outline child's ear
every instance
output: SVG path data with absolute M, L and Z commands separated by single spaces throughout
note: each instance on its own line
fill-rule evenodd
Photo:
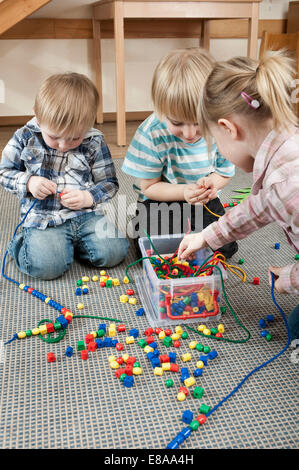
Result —
M 238 128 L 234 122 L 227 119 L 222 118 L 218 120 L 218 124 L 223 131 L 227 133 L 229 133 L 233 140 L 236 140 L 238 136 Z

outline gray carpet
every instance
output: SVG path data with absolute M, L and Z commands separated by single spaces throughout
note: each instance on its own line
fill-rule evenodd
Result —
M 286 343 L 286 332 L 279 314 L 272 302 L 268 285 L 267 272 L 269 264 L 284 265 L 292 262 L 295 254 L 289 246 L 280 228 L 272 224 L 239 243 L 239 252 L 231 259 L 236 265 L 240 257 L 245 259 L 244 267 L 249 281 L 244 285 L 237 277 L 230 275 L 226 283 L 227 296 L 235 311 L 252 335 L 250 341 L 243 344 L 219 343 L 191 332 L 188 340 L 184 340 L 179 350 L 172 349 L 180 355 L 189 351 L 188 344 L 193 339 L 217 350 L 219 356 L 204 368 L 204 374 L 195 380 L 206 392 L 200 401 L 189 395 L 183 403 L 176 399 L 180 382 L 180 374 L 171 375 L 175 383 L 173 388 L 167 389 L 164 383 L 171 373 L 166 371 L 162 377 L 155 376 L 143 350 L 136 344 L 125 346 L 125 351 L 139 359 L 144 374 L 135 377 L 134 387 L 128 389 L 122 385 L 108 365 L 108 356 L 116 353 L 115 349 L 107 348 L 91 353 L 88 361 L 82 361 L 78 352 L 69 358 L 64 355 L 67 345 L 76 348 L 76 340 L 84 340 L 86 334 L 97 329 L 102 320 L 88 319 L 74 319 L 61 342 L 49 345 L 35 336 L 15 341 L 1 349 L 0 375 L 1 395 L 0 447 L 21 449 L 40 448 L 163 449 L 185 425 L 180 418 L 184 410 L 189 409 L 197 415 L 201 403 L 213 406 L 229 393 L 249 371 L 281 350 Z M 291 361 L 291 349 L 285 354 L 252 376 L 239 391 L 218 409 L 199 430 L 195 431 L 182 445 L 181 449 L 258 449 L 298 448 L 298 365 Z M 33 287 L 68 307 L 75 313 L 110 317 L 120 319 L 127 325 L 127 329 L 138 328 L 142 336 L 148 325 L 146 317 L 136 317 L 137 306 L 119 303 L 119 296 L 127 288 L 122 284 L 109 289 L 89 281 L 90 291 L 83 299 L 84 309 L 79 312 L 76 307 L 78 299 L 75 295 L 76 280 L 85 275 L 99 274 L 94 270 L 76 262 L 62 278 L 49 282 L 33 280 L 17 271 L 12 260 L 7 261 L 6 274 Z M 57 317 L 56 311 L 1 277 L 0 285 L 1 305 L 0 339 L 4 342 L 11 338 L 15 332 L 34 328 L 42 318 L 53 320 Z M 1 259 L 18 221 L 18 203 L 16 198 L 1 189 Z M 251 186 L 250 176 L 237 171 L 237 175 L 223 191 L 222 202 L 229 202 L 233 189 Z M 131 187 L 132 180 L 120 172 L 122 160 L 115 160 L 120 183 L 120 194 L 126 194 L 129 204 L 136 200 Z M 222 318 L 227 338 L 240 339 L 246 336 L 228 312 Z M 260 337 L 258 321 L 267 314 L 275 314 L 275 322 L 268 327 L 274 338 L 270 343 Z M 108 271 L 111 276 L 122 280 L 126 266 L 135 259 L 134 247 L 122 265 Z M 298 300 L 290 295 L 277 295 L 277 300 L 288 315 Z M 178 364 L 193 371 L 200 353 L 192 351 L 192 361 L 184 364 L 178 358 Z M 47 363 L 47 354 L 54 351 L 57 359 L 55 363 Z M 251 281 L 255 275 L 261 277 L 260 286 L 254 286 Z M 130 270 L 132 276 L 142 271 L 139 265 Z M 159 350 L 163 353 L 170 351 L 159 341 Z M 118 339 L 123 343 L 128 333 L 119 333 Z M 281 250 L 274 250 L 274 242 L 281 242 Z

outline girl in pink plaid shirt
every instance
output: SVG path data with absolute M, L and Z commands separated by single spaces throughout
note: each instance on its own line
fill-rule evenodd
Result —
M 238 57 L 215 65 L 207 80 L 200 97 L 198 122 L 203 136 L 207 139 L 213 135 L 220 153 L 227 159 L 247 172 L 253 172 L 253 180 L 252 193 L 245 201 L 228 212 L 217 221 L 205 228 L 201 233 L 187 235 L 181 243 L 178 255 L 183 259 L 193 257 L 195 251 L 209 245 L 214 250 L 227 243 L 244 238 L 256 230 L 274 221 L 282 227 L 291 246 L 299 253 L 299 138 L 298 121 L 293 109 L 292 94 L 293 62 L 284 51 L 270 51 L 259 62 L 245 57 Z M 270 271 L 275 274 L 275 289 L 282 293 L 299 294 L 299 262 L 283 267 L 269 266 L 269 282 L 271 282 Z M 292 339 L 299 338 L 299 304 L 288 317 Z

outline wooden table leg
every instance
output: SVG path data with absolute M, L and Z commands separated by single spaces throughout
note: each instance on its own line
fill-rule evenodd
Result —
M 248 32 L 248 48 L 247 53 L 250 58 L 255 59 L 257 58 L 258 36 L 258 32 L 259 4 L 257 3 L 253 3 L 252 6 L 252 15 L 250 19 L 249 17 Z
M 125 62 L 124 53 L 124 28 L 123 5 L 123 1 L 116 1 L 114 6 L 115 10 L 114 17 L 114 29 L 115 51 L 115 66 L 116 80 L 117 120 L 117 144 L 120 146 L 126 146 L 126 129 L 125 106 L 125 71 L 124 60 Z
M 201 33 L 201 37 L 200 46 L 205 49 L 209 51 L 210 49 L 210 21 L 206 19 L 204 19 L 203 21 L 202 19 Z
M 99 106 L 96 119 L 96 123 L 103 123 L 103 105 L 102 82 L 102 78 L 101 55 L 101 42 L 100 25 L 100 21 L 93 19 L 93 51 L 94 55 L 95 77 L 95 85 L 98 91 L 100 100 L 99 101 Z

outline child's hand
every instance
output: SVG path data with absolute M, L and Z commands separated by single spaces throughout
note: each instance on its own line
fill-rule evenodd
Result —
M 36 176 L 31 176 L 28 181 L 27 184 L 27 191 L 31 193 L 34 197 L 40 200 L 44 199 L 51 194 L 55 194 L 57 189 L 57 184 L 48 179 L 44 177 Z
M 69 209 L 74 210 L 79 210 L 84 208 L 88 208 L 92 206 L 94 202 L 93 198 L 89 191 L 85 190 L 70 190 L 66 188 L 65 188 L 62 195 L 60 199 L 61 200 L 61 204 Z
M 191 259 L 191 260 L 195 258 L 195 252 L 202 248 L 206 247 L 208 246 L 202 234 L 203 233 L 193 233 L 195 234 L 186 235 L 180 244 L 178 251 L 178 259 Z
M 201 196 L 203 192 L 203 190 L 198 188 L 199 187 L 195 184 L 188 184 L 184 190 L 184 195 L 185 201 L 189 203 L 190 204 L 196 204 L 201 203 Z
M 280 279 L 281 272 L 283 268 L 282 267 L 278 267 L 270 266 L 268 272 L 269 281 L 269 285 L 272 286 L 272 279 L 271 272 L 273 272 L 275 280 L 274 285 L 275 290 L 279 293 L 286 293 L 281 284 L 282 284 L 281 277 Z
M 204 177 L 197 180 L 197 187 L 202 190 L 201 197 L 202 199 L 200 203 L 205 204 L 211 200 L 216 198 L 218 195 L 218 190 L 215 185 L 213 181 L 208 177 Z

